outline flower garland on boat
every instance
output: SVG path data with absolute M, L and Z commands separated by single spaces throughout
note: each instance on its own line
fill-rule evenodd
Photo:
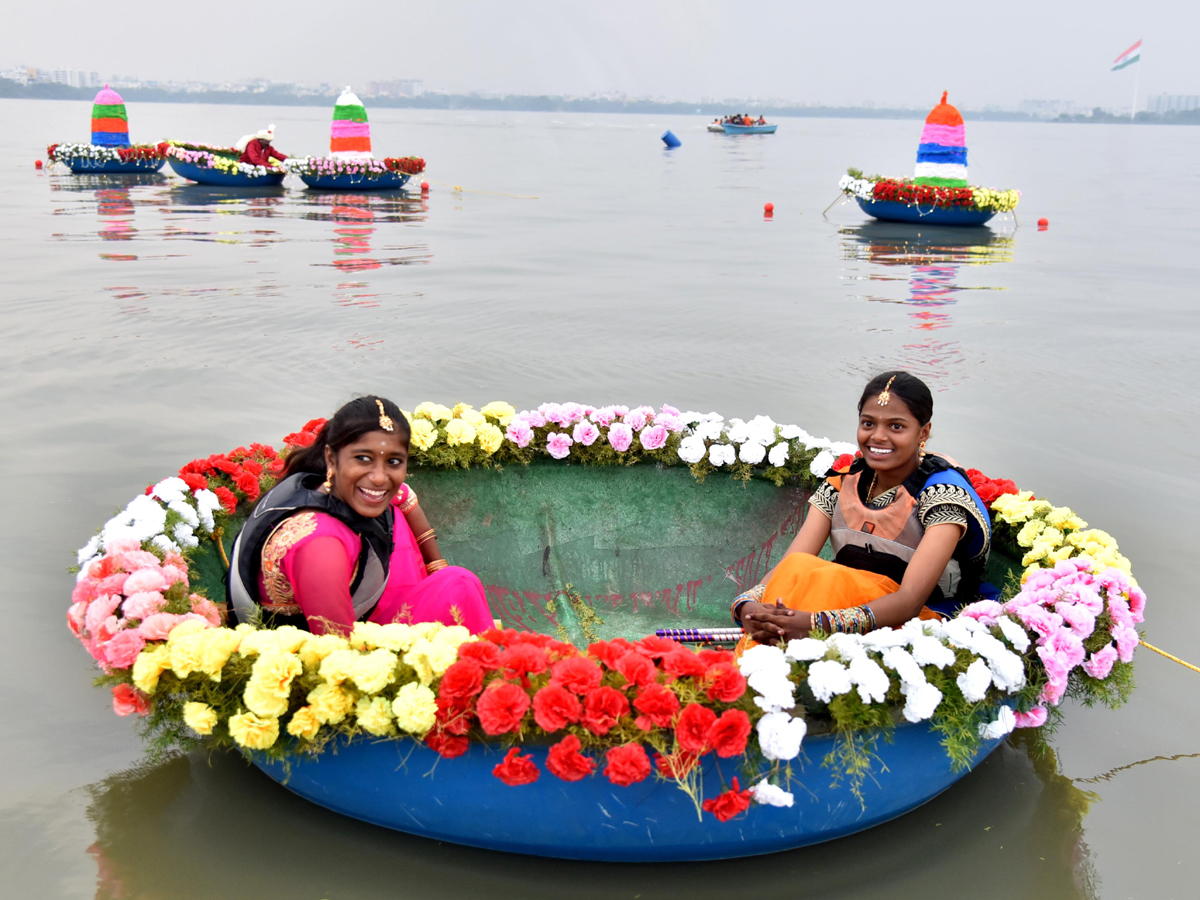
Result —
M 210 148 L 203 145 L 189 145 L 174 141 L 167 142 L 166 156 L 175 158 L 201 168 L 214 169 L 230 175 L 241 174 L 253 177 L 260 177 L 278 172 L 277 166 L 258 166 L 238 161 L 239 152 L 231 148 Z
M 85 143 L 60 143 L 50 144 L 47 149 L 47 158 L 51 163 L 60 162 L 64 163 L 72 159 L 88 159 L 98 162 L 127 162 L 135 160 L 151 160 L 155 161 L 165 159 L 168 144 L 163 142 L 158 144 L 134 145 L 126 147 L 110 147 Z
M 1006 602 L 979 601 L 948 622 L 911 621 L 901 628 L 790 641 L 786 647 L 753 647 L 736 662 L 727 650 L 695 650 L 662 638 L 598 641 L 583 649 L 545 635 L 496 628 L 474 638 L 459 626 L 358 623 L 349 637 L 310 634 L 294 628 L 223 627 L 217 604 L 190 589 L 190 553 L 273 484 L 284 463 L 273 447 L 256 444 L 191 462 L 135 499 L 82 548 L 67 624 L 97 661 L 118 715 L 140 714 L 148 737 L 159 750 L 206 741 L 281 758 L 318 752 L 335 738 L 362 735 L 420 740 L 447 759 L 463 754 L 472 741 L 503 741 L 512 745 L 494 774 L 510 786 L 531 783 L 542 774 L 521 743 L 553 741 L 546 768 L 567 782 L 600 773 L 618 786 L 655 777 L 673 781 L 706 811 L 725 821 L 755 802 L 790 807 L 791 761 L 798 758 L 811 722 L 826 721 L 838 739 L 825 763 L 856 791 L 869 770 L 869 742 L 891 732 L 894 720 L 931 721 L 955 765 L 968 765 L 982 742 L 1000 739 L 1015 727 L 1039 727 L 1066 695 L 1118 706 L 1132 688 L 1132 661 L 1146 601 L 1110 537 L 1101 538 L 1072 513 L 972 470 L 970 477 L 1016 544 L 1071 549 L 1051 566 L 1045 552 L 1029 563 L 1022 584 Z M 660 425 L 678 441 L 672 451 L 685 464 L 683 441 L 700 436 L 707 460 L 712 447 L 780 439 L 806 466 L 808 480 L 819 462 L 845 469 L 854 455 L 789 443 L 765 416 L 746 422 L 673 411 L 554 403 L 518 414 L 509 404 L 491 403 L 479 410 L 422 403 L 411 415 L 415 465 L 428 464 L 441 439 L 447 452 L 497 456 L 505 446 L 568 459 L 574 443 L 555 449 L 550 430 L 604 425 L 608 449 L 593 464 L 657 461 L 669 441 L 626 460 L 614 455 L 634 452 L 634 437 L 611 439 L 616 424 L 639 434 Z M 706 798 L 699 761 L 710 753 L 740 765 L 739 775 Z M 285 450 L 312 444 L 325 421 L 317 418 L 285 438 Z M 427 450 L 416 449 L 422 421 L 456 437 L 426 435 Z M 1111 551 L 1113 564 L 1101 563 L 1091 552 Z M 508 431 L 489 454 L 501 422 Z M 674 433 L 662 417 L 681 420 Z
M 1004 191 L 979 187 L 946 187 L 917 183 L 908 179 L 897 179 L 874 175 L 864 176 L 861 171 L 852 168 L 840 179 L 838 187 L 843 193 L 868 202 L 877 201 L 897 202 L 909 206 L 968 209 L 1001 213 L 1015 210 L 1020 198 L 1020 192 L 1016 189 Z
M 394 173 L 417 175 L 425 170 L 425 160 L 419 157 L 411 157 L 375 159 L 365 159 L 334 157 L 290 157 L 281 165 L 293 175 L 324 176 L 357 175 L 367 179 L 377 179 L 384 175 Z

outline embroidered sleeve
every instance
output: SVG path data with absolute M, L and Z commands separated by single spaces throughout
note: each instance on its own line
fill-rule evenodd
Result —
M 951 523 L 961 525 L 965 534 L 970 521 L 980 519 L 980 511 L 966 490 L 957 485 L 945 483 L 927 486 L 920 494 L 918 500 L 918 517 L 923 527 L 928 528 L 934 525 Z
M 809 505 L 832 520 L 837 504 L 838 498 L 838 490 L 827 480 L 822 482 L 809 499 Z
M 965 532 L 969 521 L 965 510 L 961 507 L 950 504 L 941 504 L 919 514 L 924 528 L 944 524 L 953 524 L 960 525 Z
M 401 494 L 397 497 L 400 512 L 406 514 L 412 510 L 418 503 L 418 499 L 414 490 L 406 484 L 402 488 Z

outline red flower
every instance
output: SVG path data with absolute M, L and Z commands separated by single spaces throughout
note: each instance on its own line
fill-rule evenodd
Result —
M 598 641 L 588 646 L 588 653 L 599 660 L 611 669 L 615 669 L 617 661 L 632 648 L 628 641 L 618 638 L 611 641 Z
M 849 470 L 854 461 L 854 456 L 849 453 L 845 453 L 836 458 L 831 468 L 840 473 L 844 473 Z
M 551 683 L 560 685 L 578 694 L 585 694 L 599 685 L 604 673 L 597 663 L 586 657 L 576 656 L 561 660 L 553 665 Z
M 444 758 L 451 759 L 463 755 L 468 750 L 469 742 L 466 736 L 454 735 L 440 729 L 435 728 L 428 733 L 424 740 L 425 744 Z
M 281 475 L 286 466 L 285 460 L 281 458 L 275 458 L 270 461 L 267 466 L 267 472 L 272 475 L 275 476 Z
M 256 477 L 262 475 L 264 470 L 261 464 L 252 459 L 245 459 L 242 463 L 243 469 Z
M 733 663 L 721 661 L 715 663 L 709 667 L 704 676 L 704 681 L 706 685 L 706 693 L 709 699 L 717 702 L 730 703 L 736 701 L 744 694 L 746 687 L 746 682 L 745 678 Z
M 277 458 L 277 454 L 272 446 L 260 443 L 252 443 L 249 448 L 256 456 L 262 459 L 271 460 Z
M 636 743 L 628 743 L 617 747 L 610 748 L 605 755 L 607 763 L 604 772 L 605 776 L 614 784 L 620 786 L 628 786 L 643 780 L 651 774 L 652 769 L 650 761 L 643 747 Z
M 301 431 L 305 433 L 316 435 L 322 430 L 327 420 L 324 418 L 316 418 L 306 422 Z
M 217 456 L 210 459 L 212 466 L 217 470 L 225 473 L 234 478 L 241 474 L 242 470 L 240 465 L 225 456 Z
M 676 739 L 679 747 L 690 753 L 702 755 L 709 751 L 708 734 L 717 719 L 715 711 L 696 703 L 689 703 L 683 710 L 676 725 Z
M 595 760 L 582 754 L 580 739 L 575 735 L 568 735 L 549 748 L 546 763 L 547 769 L 553 774 L 564 781 L 573 782 L 578 781 L 592 773 L 596 766 Z
M 506 734 L 517 730 L 531 702 L 529 696 L 518 685 L 508 682 L 495 681 L 480 696 L 476 705 L 476 712 L 483 730 L 490 735 Z
M 650 684 L 640 692 L 632 705 L 640 714 L 635 721 L 636 726 L 643 731 L 648 731 L 655 727 L 670 727 L 675 715 L 680 709 L 680 702 L 677 695 L 671 689 L 659 684 Z
M 708 733 L 708 742 L 713 748 L 718 756 L 725 758 L 740 756 L 745 752 L 747 741 L 751 731 L 751 722 L 749 717 L 743 710 L 731 709 L 725 711 L 717 721 L 713 724 Z
M 483 688 L 484 670 L 477 661 L 469 659 L 460 659 L 447 668 L 440 684 L 438 694 L 440 698 L 463 700 L 477 695 Z
M 475 660 L 484 670 L 493 671 L 499 667 L 501 652 L 497 645 L 488 641 L 473 641 L 460 645 L 458 653 L 459 661 L 468 660 Z
M 518 748 L 514 747 L 509 750 L 502 762 L 493 768 L 493 774 L 509 786 L 516 786 L 533 783 L 540 777 L 540 771 L 534 763 L 531 756 L 521 756 Z
M 629 685 L 643 686 L 654 682 L 657 676 L 657 670 L 653 662 L 648 658 L 635 650 L 628 652 L 616 661 L 615 669 L 624 677 Z
M 653 658 L 660 658 L 673 651 L 680 648 L 679 644 L 672 640 L 654 635 L 649 635 L 636 642 L 633 646 Z
M 687 649 L 681 647 L 664 656 L 662 663 L 663 670 L 676 677 L 697 677 L 705 674 L 707 667 L 697 654 Z
M 228 514 L 233 514 L 238 504 L 238 499 L 234 493 L 227 488 L 223 487 L 217 487 L 214 492 L 221 504 Z
M 248 472 L 244 472 L 235 478 L 235 484 L 238 489 L 244 493 L 250 502 L 257 500 L 261 492 L 258 478 Z
M 504 650 L 500 656 L 500 665 L 505 675 L 515 678 L 519 678 L 524 686 L 528 686 L 528 676 L 546 671 L 549 667 L 548 652 L 542 648 L 530 643 L 519 643 Z
M 591 732 L 598 735 L 604 735 L 615 726 L 620 718 L 629 713 L 629 705 L 625 695 L 612 687 L 602 686 L 591 691 L 586 697 L 582 724 Z
M 479 639 L 480 638 L 501 646 L 506 646 L 515 642 L 516 631 L 512 629 L 490 628 L 478 635 Z
M 296 432 L 284 436 L 283 441 L 286 446 L 299 449 L 307 447 L 315 443 L 316 435 L 306 432 Z
M 472 722 L 470 698 L 438 697 L 435 728 L 456 735 L 465 735 L 469 732 Z
M 707 648 L 699 651 L 697 655 L 705 663 L 706 667 L 710 667 L 718 663 L 723 662 L 733 663 L 735 661 L 734 654 L 730 651 L 717 649 Z
M 655 761 L 658 771 L 665 776 L 674 779 L 683 779 L 698 762 L 698 756 L 681 751 L 668 755 L 658 754 Z
M 555 685 L 550 685 L 539 690 L 533 697 L 534 718 L 539 727 L 548 732 L 555 732 L 565 728 L 567 724 L 578 722 L 582 714 L 582 706 L 578 698 L 565 688 Z
M 208 488 L 208 480 L 203 476 L 189 472 L 185 473 L 181 472 L 180 477 L 188 486 L 190 490 L 195 491 L 206 489 Z
M 149 706 L 145 696 L 130 684 L 122 683 L 112 687 L 113 704 L 114 712 L 119 716 L 127 716 L 133 714 L 144 715 L 148 712 Z
M 528 631 L 517 631 L 513 630 L 511 644 L 522 644 L 533 645 L 542 648 L 547 648 L 554 640 L 551 635 Z
M 749 807 L 751 800 L 751 790 L 740 790 L 737 776 L 732 779 L 732 785 L 731 789 L 716 797 L 704 801 L 702 805 L 703 810 L 714 814 L 719 821 L 724 822 L 738 815 Z

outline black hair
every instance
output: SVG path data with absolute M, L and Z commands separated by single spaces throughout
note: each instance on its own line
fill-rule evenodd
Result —
M 873 377 L 865 387 L 858 404 L 858 411 L 861 413 L 865 404 L 876 397 L 886 389 L 894 396 L 903 401 L 920 425 L 925 425 L 931 420 L 933 412 L 933 398 L 928 386 L 918 378 L 910 373 L 902 370 L 894 370 L 881 373 Z
M 410 439 L 410 423 L 397 405 L 389 400 L 369 394 L 346 403 L 323 426 L 312 445 L 291 451 L 287 457 L 283 477 L 303 472 L 324 476 L 328 470 L 324 451 L 328 448 L 335 454 L 342 448 L 367 433 L 386 430 L 380 424 L 380 403 L 388 417 L 392 420 L 396 434 L 407 447 Z

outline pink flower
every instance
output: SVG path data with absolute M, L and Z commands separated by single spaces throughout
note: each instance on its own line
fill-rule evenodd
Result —
M 130 577 L 128 573 L 121 572 L 108 576 L 96 584 L 97 594 L 117 594 L 128 593 L 124 587 L 127 580 Z
M 629 407 L 622 405 L 614 405 L 609 407 L 617 417 L 623 417 L 629 413 Z
M 646 450 L 655 450 L 660 448 L 665 445 L 669 434 L 668 430 L 662 425 L 655 425 L 642 431 L 640 435 L 640 442 Z
M 130 575 L 124 585 L 124 594 L 131 595 L 144 592 L 161 592 L 166 590 L 170 583 L 159 569 L 143 568 Z
M 1131 587 L 1128 593 L 1131 614 L 1135 623 L 1140 623 L 1144 622 L 1144 611 L 1147 599 L 1145 593 L 1138 587 Z
M 646 427 L 648 418 L 645 412 L 640 407 L 631 411 L 623 417 L 623 422 L 635 432 L 639 432 Z
M 1081 603 L 1074 603 L 1063 600 L 1054 605 L 1056 612 L 1062 616 L 1064 621 L 1074 632 L 1081 639 L 1089 636 L 1095 628 L 1095 617 L 1088 607 Z
M 182 583 L 187 587 L 188 584 L 187 565 L 181 561 L 179 565 L 170 563 L 166 563 L 160 568 L 163 575 L 167 580 L 169 584 Z
M 1060 703 L 1065 693 L 1067 682 L 1066 678 L 1058 680 L 1051 680 L 1043 689 L 1039 699 L 1041 703 L 1056 706 Z
M 524 411 L 517 417 L 525 419 L 531 427 L 536 428 L 544 427 L 547 423 L 547 418 L 538 410 L 533 411 Z
M 105 660 L 109 666 L 115 669 L 123 669 L 131 667 L 145 644 L 145 639 L 133 629 L 127 629 L 117 633 L 104 646 Z
M 1051 682 L 1065 682 L 1071 668 L 1063 657 L 1052 648 L 1048 646 L 1037 647 L 1037 652 L 1042 661 L 1046 673 Z
M 1013 612 L 1019 621 L 1028 628 L 1037 632 L 1044 640 L 1060 629 L 1062 622 L 1061 616 L 1051 612 L 1039 605 L 1031 605 L 1018 608 Z
M 565 427 L 569 422 L 568 417 L 560 404 L 554 403 L 547 403 L 540 406 L 537 410 L 544 415 L 547 421 L 557 424 L 561 427 Z
M 584 417 L 584 407 L 577 403 L 571 402 L 562 405 L 562 412 L 567 421 L 563 424 L 573 424 L 581 421 Z
M 112 691 L 114 712 L 119 716 L 126 716 L 134 714 L 144 715 L 148 710 L 148 704 L 144 695 L 131 685 L 123 683 L 113 687 Z
M 1088 660 L 1081 666 L 1087 674 L 1096 679 L 1105 679 L 1111 671 L 1113 665 L 1118 657 L 1118 649 L 1112 644 L 1108 644 L 1102 649 L 1092 654 Z
M 161 611 L 166 604 L 166 601 L 162 594 L 157 591 L 146 591 L 133 594 L 126 598 L 122 606 L 122 612 L 125 618 L 143 620 Z
M 73 603 L 86 605 L 92 601 L 99 595 L 98 586 L 98 582 L 90 578 L 85 578 L 82 580 L 78 581 L 72 591 L 71 599 Z
M 655 417 L 654 424 L 665 428 L 668 432 L 677 433 L 683 429 L 683 424 L 681 419 L 676 415 L 664 413 Z
M 661 415 L 671 416 L 679 419 L 682 415 L 680 410 L 670 405 L 664 404 L 661 408 Z
M 1027 712 L 1016 712 L 1015 716 L 1017 728 L 1024 728 L 1039 727 L 1045 723 L 1048 713 L 1046 707 L 1042 706 L 1036 706 Z
M 1086 655 L 1086 651 L 1079 636 L 1068 628 L 1061 628 L 1045 642 L 1045 646 L 1061 656 L 1068 670 L 1082 663 Z
M 564 433 L 552 432 L 547 435 L 547 453 L 555 459 L 563 459 L 568 456 L 573 442 L 570 436 Z
M 521 448 L 527 447 L 533 437 L 533 431 L 529 423 L 525 420 L 518 418 L 513 418 L 509 423 L 506 429 L 506 436 Z
M 585 446 L 591 446 L 599 437 L 600 433 L 598 428 L 586 419 L 575 424 L 572 434 L 575 442 Z
M 87 606 L 87 602 L 76 602 L 71 605 L 67 613 L 68 624 L 73 634 L 79 637 L 83 630 L 85 617 Z
M 164 640 L 168 637 L 172 628 L 182 620 L 181 616 L 168 613 L 157 613 L 142 621 L 136 630 L 146 641 Z
M 212 627 L 220 627 L 222 623 L 221 615 L 219 610 L 213 602 L 202 596 L 193 593 L 190 597 L 192 612 L 204 618 Z
M 118 566 L 130 572 L 148 568 L 157 570 L 161 564 L 159 558 L 149 551 L 133 550 L 117 554 L 114 559 Z
M 998 618 L 1003 612 L 1003 608 L 998 602 L 990 600 L 980 600 L 964 607 L 961 611 L 962 615 L 973 618 L 985 625 L 990 627 L 995 625 Z
M 118 595 L 106 595 L 98 598 L 89 604 L 85 617 L 85 627 L 88 633 L 94 636 L 100 631 L 103 622 L 114 613 L 120 604 L 122 598 Z
M 1117 652 L 1121 662 L 1132 662 L 1135 649 L 1139 642 L 1138 632 L 1131 626 L 1115 626 L 1110 630 L 1116 641 Z
M 590 417 L 591 420 L 602 427 L 609 427 L 617 417 L 615 410 L 611 407 L 605 407 L 593 411 Z
M 135 538 L 128 537 L 124 538 L 118 538 L 106 543 L 105 547 L 107 554 L 112 555 L 125 552 L 133 551 L 137 551 L 141 549 L 141 545 Z
M 621 423 L 615 423 L 610 428 L 608 434 L 608 440 L 611 446 L 619 452 L 626 452 L 632 444 L 633 436 L 632 430 L 628 425 Z
M 1108 601 L 1109 610 L 1115 626 L 1132 628 L 1133 624 L 1132 614 L 1128 603 L 1123 596 L 1109 596 Z

